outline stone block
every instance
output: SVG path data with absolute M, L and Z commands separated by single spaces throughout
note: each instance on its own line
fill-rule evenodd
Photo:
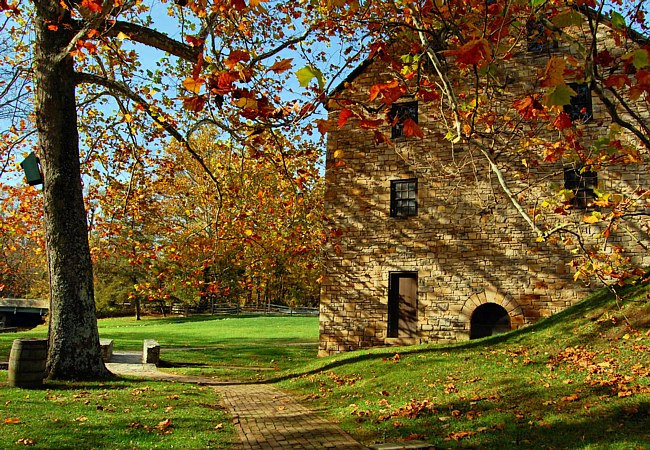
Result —
M 157 365 L 160 360 L 160 345 L 156 340 L 148 339 L 144 340 L 143 347 L 143 351 L 142 360 L 143 364 L 153 364 Z

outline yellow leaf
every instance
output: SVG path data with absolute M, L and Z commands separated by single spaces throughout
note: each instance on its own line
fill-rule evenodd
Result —
M 246 109 L 257 109 L 257 101 L 253 99 L 249 98 L 243 98 L 245 97 L 241 98 L 236 102 L 236 106 Z
M 187 77 L 182 83 L 186 90 L 199 94 L 204 83 L 204 80 L 200 78 L 196 79 L 195 79 L 191 77 Z
M 338 149 L 338 150 L 335 151 L 333 155 L 334 158 L 338 159 L 343 157 L 343 150 Z
M 252 236 L 253 232 L 252 230 L 248 229 L 244 231 L 244 234 L 247 236 Z
M 623 336 L 622 337 L 623 339 L 628 340 L 630 337 L 631 336 L 627 333 Z
M 122 32 L 119 32 L 117 36 L 118 39 L 120 40 L 129 39 L 129 36 Z
M 598 222 L 601 220 L 602 214 L 598 212 L 595 212 L 591 214 L 593 215 L 583 217 L 583 221 L 586 223 L 593 224 Z

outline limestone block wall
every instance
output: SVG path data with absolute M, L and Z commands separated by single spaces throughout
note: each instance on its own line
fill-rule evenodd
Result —
M 426 138 L 396 138 L 393 145 L 374 143 L 371 132 L 361 129 L 353 119 L 337 131 L 338 110 L 330 111 L 331 130 L 328 136 L 326 166 L 325 214 L 337 237 L 330 242 L 324 256 L 325 275 L 321 290 L 320 355 L 387 344 L 389 275 L 394 272 L 417 272 L 418 293 L 416 342 L 436 342 L 469 339 L 471 313 L 482 304 L 495 303 L 507 310 L 513 329 L 565 309 L 595 287 L 575 281 L 567 263 L 571 260 L 571 247 L 550 242 L 537 243 L 535 236 L 506 198 L 484 159 L 470 149 L 452 145 L 444 136 L 446 132 L 435 118 L 435 112 L 420 104 L 419 123 Z M 505 107 L 521 94 L 534 91 L 531 81 L 536 79 L 548 56 L 521 53 L 512 62 L 511 84 L 501 99 Z M 390 181 L 409 178 L 418 178 L 418 215 L 406 218 L 390 217 Z M 544 189 L 531 189 L 530 178 L 514 176 L 518 172 L 530 174 L 531 170 L 523 166 L 520 157 L 504 158 L 498 162 L 508 177 L 513 191 L 524 193 L 522 202 L 531 207 L 545 195 Z M 626 186 L 630 191 L 648 182 L 648 166 L 640 164 L 598 173 L 600 186 Z M 373 62 L 354 80 L 358 90 L 348 92 L 351 97 L 365 102 L 369 86 L 390 79 L 380 62 Z M 630 256 L 649 266 L 647 224 L 632 232 L 642 239 L 640 245 L 629 242 Z M 532 177 L 550 186 L 564 183 L 562 166 L 533 170 Z M 607 119 L 602 105 L 593 98 L 594 120 L 584 126 L 584 134 L 596 134 Z M 598 227 L 584 224 L 588 232 L 598 233 Z M 390 129 L 385 127 L 381 129 L 390 137 Z

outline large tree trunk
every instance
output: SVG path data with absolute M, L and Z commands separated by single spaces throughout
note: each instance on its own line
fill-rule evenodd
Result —
M 73 35 L 65 27 L 70 20 L 69 13 L 59 5 L 59 1 L 33 0 L 36 7 L 36 44 L 35 48 L 36 112 L 40 155 L 44 171 L 44 200 L 46 248 L 50 274 L 50 296 L 51 300 L 49 346 L 47 368 L 49 377 L 59 379 L 96 379 L 110 375 L 101 358 L 95 310 L 92 268 L 88 240 L 86 214 L 84 206 L 80 170 L 73 60 L 69 55 L 56 64 L 55 57 L 66 48 Z M 58 30 L 47 29 L 50 24 L 58 24 Z

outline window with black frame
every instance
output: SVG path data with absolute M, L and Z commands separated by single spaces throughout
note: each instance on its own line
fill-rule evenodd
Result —
M 597 173 L 593 171 L 570 167 L 564 169 L 564 185 L 565 189 L 573 191 L 574 195 L 571 202 L 574 207 L 583 209 L 588 208 L 597 197 L 594 191 L 598 183 Z
M 392 180 L 390 187 L 390 217 L 407 217 L 417 215 L 418 204 L 417 203 L 417 179 L 409 179 L 405 180 Z
M 410 118 L 416 123 L 418 123 L 418 101 L 397 103 L 392 104 L 389 114 L 389 119 L 393 125 L 391 131 L 391 138 L 395 139 L 404 136 L 404 121 Z
M 576 121 L 589 122 L 593 117 L 593 110 L 592 105 L 591 90 L 588 83 L 569 83 L 569 87 L 575 91 L 577 95 L 571 97 L 570 104 L 563 107 L 564 111 L 569 115 L 572 121 Z
M 557 41 L 547 34 L 546 28 L 542 22 L 535 20 L 529 20 L 526 25 L 527 39 L 527 48 L 528 52 L 538 54 L 548 52 L 559 47 Z

